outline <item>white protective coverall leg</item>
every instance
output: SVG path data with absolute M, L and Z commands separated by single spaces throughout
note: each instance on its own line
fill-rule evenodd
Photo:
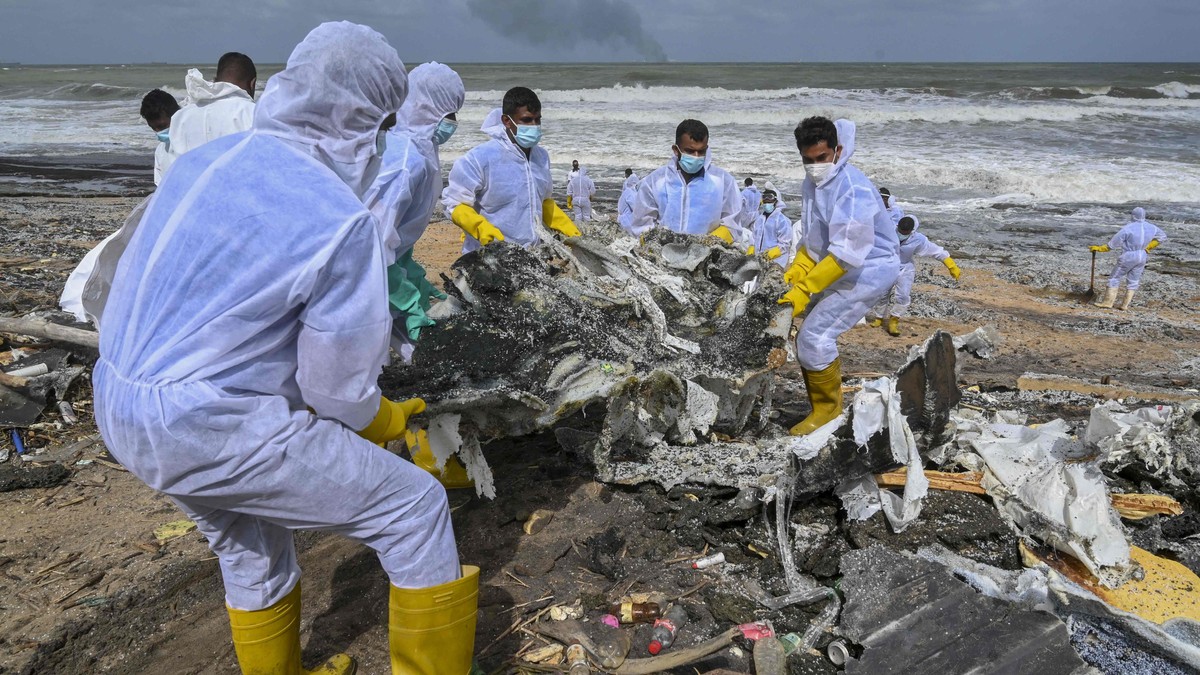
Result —
M 802 367 L 810 371 L 822 371 L 838 359 L 837 338 L 866 316 L 869 310 L 881 300 L 896 281 L 900 266 L 896 228 L 876 188 L 862 172 L 848 163 L 855 150 L 855 125 L 848 120 L 840 119 L 835 122 L 842 151 L 836 164 L 819 186 L 807 177 L 802 185 L 805 229 L 802 245 L 811 259 L 818 261 L 832 254 L 847 272 L 813 300 L 797 336 L 797 357 Z
M 404 65 L 383 37 L 366 27 L 342 22 L 318 26 L 293 52 L 284 71 L 271 78 L 256 112 L 252 132 L 219 138 L 179 158 L 153 198 L 120 259 L 104 309 L 105 323 L 94 379 L 97 423 L 110 450 L 133 474 L 174 499 L 197 524 L 219 558 L 230 608 L 253 611 L 272 606 L 292 590 L 299 576 L 291 530 L 328 529 L 361 541 L 375 550 L 393 586 L 419 589 L 456 580 L 460 572 L 444 489 L 426 472 L 357 436 L 379 409 L 378 375 L 385 358 L 390 321 L 386 305 L 385 254 L 377 223 L 360 201 L 377 172 L 376 135 L 381 122 L 402 104 L 407 89 Z

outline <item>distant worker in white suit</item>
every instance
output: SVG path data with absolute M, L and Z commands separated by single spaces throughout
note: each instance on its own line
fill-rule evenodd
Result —
M 569 182 L 568 187 L 568 197 L 572 204 L 573 219 L 576 224 L 592 220 L 593 216 L 591 204 L 591 199 L 595 192 L 595 185 L 588 173 L 586 168 L 580 168 Z
M 1145 208 L 1137 207 L 1132 210 L 1132 220 L 1128 223 L 1105 245 L 1091 246 L 1090 250 L 1097 253 L 1101 252 L 1116 251 L 1120 253 L 1117 264 L 1111 275 L 1104 298 L 1097 302 L 1096 307 L 1113 308 L 1122 280 L 1126 282 L 1126 292 L 1117 308 L 1123 310 L 1128 308 L 1140 284 L 1148 259 L 1149 253 L 1167 239 L 1165 232 L 1161 228 L 1145 220 Z
M 193 149 L 223 136 L 248 130 L 252 123 L 255 105 L 253 97 L 257 81 L 256 67 L 249 57 L 239 52 L 228 52 L 219 59 L 215 80 L 211 82 L 205 80 L 199 70 L 191 68 L 184 79 L 188 97 L 185 104 L 171 119 L 168 166 L 178 157 Z

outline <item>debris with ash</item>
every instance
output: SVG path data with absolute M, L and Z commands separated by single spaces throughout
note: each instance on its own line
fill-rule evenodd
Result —
M 928 447 L 938 445 L 947 437 L 951 411 L 957 406 L 961 399 L 961 392 L 957 384 L 957 368 L 956 351 L 953 337 L 947 332 L 938 330 L 922 346 L 913 348 L 909 362 L 897 372 L 897 388 L 901 396 L 901 409 L 921 445 Z
M 846 663 L 846 673 L 915 672 L 968 672 L 991 673 L 1012 672 L 1087 673 L 1087 665 L 1072 649 L 1066 625 L 1052 614 L 1027 610 L 979 593 L 938 564 L 875 546 L 869 549 L 849 552 L 842 559 L 843 580 L 841 586 L 846 598 L 839 627 L 840 633 L 863 647 L 862 657 Z
M 61 464 L 54 463 L 37 466 L 24 467 L 14 466 L 0 466 L 0 492 L 5 492 L 24 489 L 53 487 L 66 482 L 70 475 L 70 470 Z
M 1164 405 L 1140 408 L 1132 412 L 1118 402 L 1108 402 L 1093 408 L 1083 439 L 1100 452 L 1106 467 L 1115 472 L 1137 461 L 1154 475 L 1176 486 L 1185 486 L 1184 477 L 1195 480 L 1200 463 L 1200 454 L 1188 451 L 1196 448 L 1176 448 L 1173 439 L 1200 435 L 1194 418 L 1200 410 L 1200 400 L 1180 405 L 1178 410 Z
M 693 447 L 705 454 L 704 441 L 714 432 L 728 436 L 752 435 L 765 429 L 775 378 L 768 362 L 782 358 L 792 317 L 774 301 L 785 290 L 778 270 L 712 239 L 698 239 L 660 229 L 639 241 L 597 223 L 595 235 L 570 239 L 564 244 L 552 239 L 533 251 L 500 242 L 464 256 L 455 263 L 456 278 L 445 285 L 450 298 L 437 308 L 438 325 L 425 329 L 411 367 L 392 367 L 382 381 L 388 394 L 401 397 L 421 396 L 447 433 L 451 414 L 476 440 L 487 441 L 555 427 L 566 448 L 592 461 L 603 480 L 627 480 L 659 455 Z M 759 276 L 764 280 L 751 294 L 742 291 L 744 282 Z
M 72 384 L 84 371 L 84 366 L 67 365 L 70 354 L 62 349 L 53 348 L 31 353 L 9 368 L 10 373 L 17 370 L 32 371 L 37 374 L 27 377 L 6 377 L 7 386 L 0 383 L 0 427 L 26 428 L 33 424 L 46 408 L 52 394 L 59 402 L 65 399 L 66 393 Z

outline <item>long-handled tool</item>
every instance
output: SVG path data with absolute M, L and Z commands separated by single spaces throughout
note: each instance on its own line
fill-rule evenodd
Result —
M 1091 275 L 1089 290 L 1087 296 L 1088 301 L 1092 300 L 1095 296 L 1095 288 L 1094 284 L 1095 280 L 1096 258 L 1097 252 L 1092 250 Z

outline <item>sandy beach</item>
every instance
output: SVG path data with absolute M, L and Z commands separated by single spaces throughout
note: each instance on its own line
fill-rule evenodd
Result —
M 5 524 L 0 542 L 0 672 L 119 672 L 226 673 L 235 669 L 216 560 L 195 530 L 160 544 L 153 530 L 184 517 L 172 504 L 106 458 L 91 417 L 90 384 L 85 376 L 69 392 L 80 423 L 64 428 L 52 409 L 26 438 L 31 449 L 48 448 L 44 459 L 65 462 L 73 472 L 65 485 L 0 493 Z M 960 358 L 959 381 L 999 406 L 1027 409 L 1032 423 L 1056 417 L 1083 419 L 1092 405 L 1119 386 L 1192 395 L 1200 383 L 1200 331 L 1196 285 L 1149 272 L 1146 289 L 1129 311 L 1096 309 L 1084 303 L 1078 278 L 1041 284 L 1015 281 L 1010 267 L 969 255 L 956 255 L 966 272 L 956 285 L 935 261 L 922 264 L 914 294 L 913 317 L 903 322 L 900 338 L 860 325 L 841 340 L 846 376 L 893 372 L 910 350 L 939 328 L 957 335 L 991 324 L 1004 340 L 993 359 Z M 493 443 L 484 449 L 501 488 L 495 502 L 452 493 L 451 506 L 462 559 L 484 566 L 476 654 L 494 672 L 531 642 L 511 631 L 517 608 L 582 601 L 585 606 L 613 590 L 613 582 L 589 570 L 590 540 L 611 531 L 622 540 L 621 555 L 645 574 L 632 577 L 632 589 L 687 591 L 703 581 L 694 570 L 666 569 L 663 561 L 705 546 L 704 538 L 663 537 L 653 524 L 680 496 L 650 489 L 624 490 L 592 481 L 589 471 L 560 451 L 552 433 Z M 137 198 L 9 198 L 0 198 L 0 313 L 16 315 L 55 308 L 57 292 L 78 258 L 121 223 Z M 341 538 L 303 532 L 297 538 L 304 573 L 306 661 L 343 650 L 359 658 L 361 673 L 385 670 L 387 581 L 369 550 Z M 434 280 L 449 273 L 460 247 L 458 229 L 446 222 L 435 222 L 415 253 Z M 752 615 L 721 590 L 698 591 L 708 613 L 699 625 L 714 625 Z M 1075 378 L 1085 384 L 1082 392 L 1047 395 L 1023 390 L 1026 373 Z M 779 369 L 793 397 L 775 401 L 783 419 L 798 418 L 806 407 L 794 363 Z M 534 509 L 550 509 L 557 520 L 541 537 L 523 536 L 520 525 Z M 936 531 L 938 514 L 964 508 L 957 496 L 931 499 L 924 517 Z M 869 535 L 903 547 L 904 540 L 877 523 Z M 810 614 L 797 609 L 790 619 L 801 631 Z M 76 360 L 89 365 L 96 356 L 77 349 Z M 837 509 L 837 501 L 827 498 L 812 508 Z M 698 491 L 701 501 L 723 497 Z M 1055 268 L 1054 255 L 1047 255 L 1046 269 Z M 983 530 L 973 537 L 995 538 Z

